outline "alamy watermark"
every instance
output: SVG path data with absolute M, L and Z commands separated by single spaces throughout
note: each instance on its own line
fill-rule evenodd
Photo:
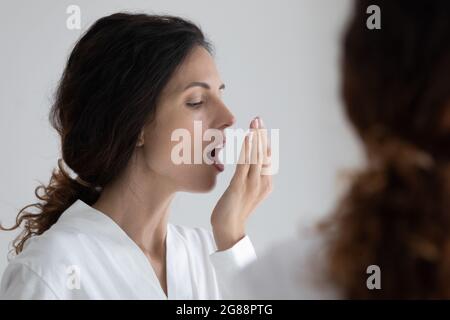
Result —
M 223 131 L 218 129 L 212 128 L 206 129 L 203 133 L 203 128 L 202 121 L 194 121 L 194 126 L 193 135 L 188 129 L 182 128 L 175 129 L 171 135 L 171 142 L 179 142 L 171 149 L 171 160 L 175 165 L 188 164 L 213 164 L 217 162 L 224 164 L 242 164 L 244 163 L 253 164 L 257 163 L 255 158 L 252 159 L 249 155 L 253 139 L 250 138 L 250 148 L 246 150 L 248 157 L 241 157 L 241 147 L 239 141 L 243 142 L 246 135 L 249 134 L 254 137 L 254 134 L 259 134 L 263 157 L 262 164 L 264 167 L 261 174 L 266 175 L 273 175 L 279 172 L 279 129 L 271 129 L 270 132 L 266 129 L 258 129 L 258 132 L 253 129 L 248 130 L 240 129 L 232 129 L 228 128 Z M 207 143 L 206 147 L 202 146 L 205 141 Z
M 71 265 L 66 267 L 66 274 L 67 278 L 66 281 L 66 285 L 67 289 L 72 290 L 79 290 L 81 287 L 81 271 L 79 266 L 75 265 Z
M 80 30 L 81 28 L 81 10 L 79 6 L 77 5 L 69 5 L 66 9 L 66 13 L 69 15 L 66 20 L 66 25 L 67 29 L 72 30 Z
M 367 278 L 366 283 L 366 285 L 369 290 L 380 290 L 381 288 L 381 270 L 379 266 L 377 265 L 369 265 L 366 270 L 366 273 L 371 275 Z
M 379 6 L 377 5 L 371 5 L 367 7 L 366 12 L 366 13 L 371 15 L 366 19 L 366 25 L 369 30 L 377 30 L 381 29 L 381 10 Z

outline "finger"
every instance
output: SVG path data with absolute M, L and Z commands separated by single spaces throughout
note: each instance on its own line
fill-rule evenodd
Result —
M 260 134 L 263 157 L 262 166 L 263 168 L 269 164 L 268 147 L 268 135 L 267 128 L 266 128 L 262 119 L 260 119 Z
M 268 131 L 264 124 L 264 120 L 260 119 L 261 131 L 261 137 L 263 153 L 263 162 L 261 171 L 261 175 L 271 175 L 271 149 L 268 137 Z
M 257 118 L 254 118 L 250 123 L 250 127 L 249 146 L 247 154 L 246 152 L 247 159 L 246 157 L 246 161 L 250 166 L 253 162 L 252 161 L 253 143 L 256 129 L 258 125 L 257 122 Z
M 258 133 L 256 128 L 255 128 L 253 129 L 252 130 L 251 148 L 250 157 L 250 166 L 257 164 L 258 158 Z
M 255 120 L 254 118 L 250 123 L 250 132 L 245 136 L 244 141 L 242 145 L 240 154 L 236 170 L 236 175 L 239 176 L 247 177 L 249 169 L 250 163 L 250 152 L 252 136 L 253 132 L 251 130 L 256 127 Z
M 263 189 L 263 194 L 267 194 L 271 192 L 272 187 L 271 164 L 271 157 L 270 159 L 271 152 L 270 147 L 268 143 L 268 135 L 267 130 L 262 119 L 260 119 L 261 142 L 263 155 L 263 161 L 261 171 L 261 185 Z
M 270 160 L 269 161 L 268 163 L 263 165 L 261 171 L 261 175 L 264 176 L 271 176 L 272 174 L 272 168 Z
M 254 129 L 252 142 L 251 147 L 251 152 L 249 173 L 249 177 L 253 177 L 253 178 L 259 175 L 260 173 L 260 166 L 258 161 L 259 149 L 259 143 L 258 120 L 256 120 L 256 128 Z
M 242 176 L 247 176 L 249 168 L 249 164 L 248 157 L 249 159 L 250 141 L 250 136 L 248 133 L 244 138 L 244 140 L 241 149 L 236 169 L 235 175 Z
M 261 183 L 262 193 L 265 195 L 269 194 L 272 190 L 272 175 L 263 175 L 262 173 L 261 178 Z M 264 168 L 263 169 L 264 171 Z
M 258 134 L 258 172 L 260 173 L 261 171 L 264 159 L 263 148 L 262 134 L 262 130 L 260 129 L 257 130 Z

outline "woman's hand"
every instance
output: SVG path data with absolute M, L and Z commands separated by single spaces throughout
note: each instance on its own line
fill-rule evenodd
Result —
M 261 119 L 255 117 L 250 124 L 251 132 L 245 138 L 235 173 L 227 189 L 218 202 L 214 209 L 211 217 L 211 221 L 213 232 L 217 247 L 219 251 L 225 250 L 231 247 L 245 236 L 245 224 L 250 214 L 256 207 L 270 192 L 272 188 L 272 178 L 270 172 L 270 150 L 267 139 L 267 132 Z

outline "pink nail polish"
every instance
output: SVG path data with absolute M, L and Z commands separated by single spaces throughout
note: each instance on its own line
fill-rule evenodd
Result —
M 259 118 L 260 126 L 263 127 L 264 127 L 264 123 L 262 119 L 263 118 Z

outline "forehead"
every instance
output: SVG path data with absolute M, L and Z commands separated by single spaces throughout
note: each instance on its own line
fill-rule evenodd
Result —
M 182 92 L 186 85 L 187 85 L 191 82 L 198 81 L 208 82 L 212 85 L 221 81 L 213 58 L 209 52 L 204 48 L 198 45 L 197 47 L 193 48 L 181 65 L 177 69 L 172 76 L 167 85 L 166 91 L 173 93 L 178 92 Z

